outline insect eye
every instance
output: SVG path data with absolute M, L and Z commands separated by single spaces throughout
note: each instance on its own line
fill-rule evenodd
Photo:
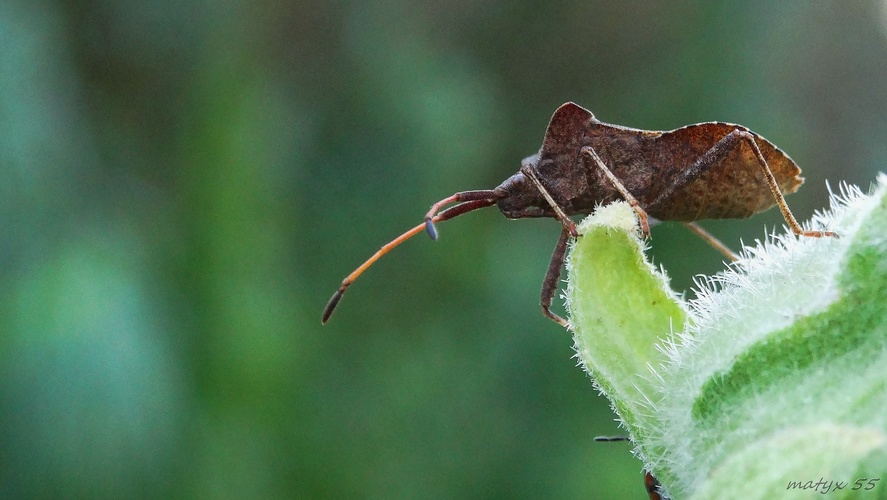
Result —
M 512 182 L 512 186 L 517 190 L 523 190 L 527 183 L 527 178 L 521 173 L 519 173 L 513 177 Z

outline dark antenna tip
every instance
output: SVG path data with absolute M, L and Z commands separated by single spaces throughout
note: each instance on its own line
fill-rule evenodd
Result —
M 597 442 L 611 442 L 628 441 L 630 440 L 628 436 L 597 436 L 592 439 Z
M 340 300 L 345 290 L 345 286 L 342 286 L 334 293 L 328 302 L 324 310 L 322 318 L 322 324 L 326 324 Z
M 433 240 L 438 240 L 438 234 L 432 218 L 433 217 L 426 217 L 425 222 L 425 229 L 429 236 Z
M 345 278 L 338 289 L 329 300 L 323 312 L 322 319 L 322 324 L 326 324 L 347 288 L 368 268 L 380 258 L 394 248 L 410 238 L 425 230 L 434 241 L 439 237 L 433 222 L 448 220 L 466 213 L 495 204 L 499 196 L 493 191 L 469 191 L 455 194 L 433 205 L 425 219 L 424 224 L 418 224 L 382 247 L 366 261 Z M 452 202 L 459 202 L 459 204 L 450 207 L 436 214 L 435 213 L 441 207 Z

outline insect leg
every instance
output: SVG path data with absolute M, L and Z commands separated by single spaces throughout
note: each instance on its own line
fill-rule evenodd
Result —
M 578 237 L 578 233 L 575 224 L 563 211 L 542 183 L 534 166 L 530 164 L 526 164 L 521 167 L 520 171 L 532 182 L 552 208 L 557 218 L 568 232 L 574 237 Z
M 649 205 L 655 206 L 668 200 L 683 187 L 699 178 L 710 168 L 720 165 L 722 160 L 726 157 L 743 143 L 748 144 L 754 155 L 771 192 L 785 220 L 794 234 L 811 237 L 836 236 L 835 232 L 827 231 L 805 231 L 795 219 L 784 198 L 777 181 L 765 159 L 752 133 L 745 130 L 735 129 L 724 137 L 692 164 L 689 168 L 685 169 L 677 179 Z
M 649 239 L 650 233 L 647 213 L 639 204 L 637 200 L 627 189 L 617 177 L 607 167 L 591 146 L 583 146 L 580 150 L 583 160 L 587 162 L 591 161 L 597 168 L 601 169 L 611 183 L 635 211 L 640 221 L 643 236 Z
M 739 257 L 733 251 L 717 238 L 694 222 L 682 222 L 685 226 L 733 262 L 739 260 Z
M 565 328 L 569 328 L 569 323 L 563 318 L 552 312 L 550 308 L 553 298 L 557 290 L 562 268 L 564 262 L 567 244 L 571 234 L 567 228 L 563 228 L 560 236 L 553 253 L 551 261 L 542 285 L 541 294 L 541 306 L 544 315 Z
M 836 233 L 829 231 L 805 231 L 796 220 L 784 199 L 775 177 L 770 169 L 753 136 L 750 132 L 741 130 L 735 130 L 717 144 L 716 147 L 735 134 L 739 139 L 748 143 L 751 147 L 756 157 L 765 177 L 769 187 L 785 220 L 789 225 L 793 233 L 797 235 L 810 237 L 837 236 Z

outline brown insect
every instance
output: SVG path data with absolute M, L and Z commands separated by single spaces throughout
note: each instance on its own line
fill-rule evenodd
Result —
M 648 471 L 644 471 L 645 475 L 644 481 L 646 490 L 650 500 L 669 500 L 668 497 L 663 496 L 660 490 L 660 484 L 658 480 Z
M 804 231 L 794 218 L 782 194 L 795 192 L 803 182 L 798 166 L 783 152 L 761 136 L 740 125 L 718 122 L 700 123 L 665 132 L 640 130 L 601 122 L 589 111 L 573 103 L 566 103 L 555 111 L 548 126 L 539 152 L 523 160 L 519 171 L 494 189 L 458 192 L 432 205 L 423 224 L 418 225 L 387 244 L 343 280 L 323 311 L 322 322 L 326 323 L 348 286 L 375 261 L 396 246 L 425 229 L 432 239 L 437 239 L 436 223 L 495 204 L 507 218 L 552 217 L 561 222 L 562 230 L 542 285 L 541 304 L 544 315 L 565 327 L 568 322 L 550 310 L 563 264 L 568 241 L 578 236 L 572 215 L 588 214 L 598 205 L 621 199 L 627 201 L 637 213 L 644 237 L 649 237 L 649 218 L 682 222 L 729 258 L 737 258 L 728 248 L 693 222 L 704 219 L 745 218 L 777 205 L 794 234 L 811 237 L 836 236 L 832 231 Z
M 644 469 L 644 485 L 650 500 L 671 500 L 666 496 L 661 493 L 661 485 L 657 478 L 650 472 Z M 604 442 L 611 442 L 630 441 L 629 436 L 596 436 L 593 441 Z

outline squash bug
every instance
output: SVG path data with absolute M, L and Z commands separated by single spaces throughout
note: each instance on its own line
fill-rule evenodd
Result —
M 727 247 L 693 222 L 704 219 L 745 218 L 777 205 L 794 235 L 810 237 L 837 236 L 832 231 L 802 230 L 782 196 L 795 192 L 803 182 L 799 167 L 782 151 L 758 134 L 741 125 L 721 122 L 698 123 L 669 131 L 650 131 L 609 124 L 600 121 L 589 111 L 571 102 L 559 107 L 552 116 L 539 151 L 523 160 L 519 171 L 493 189 L 458 192 L 432 205 L 424 221 L 387 244 L 343 280 L 323 311 L 322 322 L 326 323 L 346 290 L 358 276 L 383 255 L 424 229 L 433 240 L 438 237 L 435 224 L 481 208 L 496 205 L 507 218 L 548 217 L 557 219 L 563 227 L 541 288 L 541 306 L 544 315 L 566 328 L 568 322 L 550 310 L 569 240 L 578 236 L 575 224 L 569 216 L 588 214 L 598 205 L 621 199 L 627 201 L 637 214 L 643 236 L 649 238 L 649 219 L 682 222 L 733 261 L 736 257 Z

